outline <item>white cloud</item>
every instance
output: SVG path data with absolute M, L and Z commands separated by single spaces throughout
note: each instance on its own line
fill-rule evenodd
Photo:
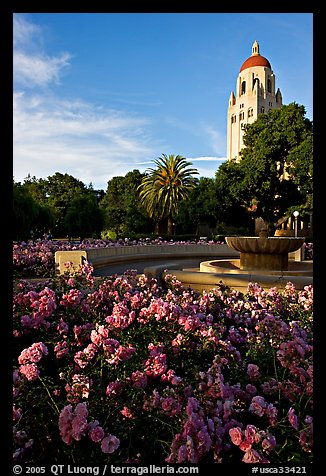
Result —
M 15 83 L 26 87 L 41 86 L 45 86 L 51 83 L 59 83 L 60 74 L 63 68 L 69 65 L 70 54 L 64 53 L 59 57 L 53 57 L 51 58 L 39 55 L 35 56 L 31 56 L 19 51 L 15 51 L 13 57 L 13 74 Z
M 91 181 L 95 188 L 106 188 L 107 181 L 116 175 L 124 175 L 133 168 L 136 162 L 142 159 L 147 159 L 153 155 L 155 145 L 154 140 L 150 143 L 145 130 L 148 121 L 144 118 L 88 103 L 77 98 L 62 99 L 49 91 L 45 94 L 44 86 L 50 87 L 54 83 L 59 84 L 63 68 L 68 66 L 71 55 L 67 53 L 49 57 L 42 49 L 43 33 L 40 27 L 27 21 L 25 16 L 14 14 L 14 77 L 16 90 L 13 96 L 13 168 L 15 182 L 22 182 L 29 174 L 38 178 L 46 178 L 57 172 L 70 174 L 87 184 Z
M 211 162 L 221 161 L 225 161 L 226 159 L 227 158 L 212 157 L 202 156 L 204 157 L 199 157 L 191 158 L 187 159 L 193 162 L 208 162 L 213 161 Z
M 203 129 L 204 133 L 208 136 L 209 140 L 209 143 L 213 151 L 216 155 L 220 156 L 224 156 L 226 149 L 226 141 L 224 131 L 223 133 L 216 129 L 211 125 L 209 125 L 205 124 L 204 126 L 203 124 Z
M 207 164 L 202 162 L 200 162 L 200 166 L 196 164 L 196 168 L 199 174 L 197 177 L 203 177 L 214 178 L 216 173 L 218 169 L 221 164 L 221 163 L 218 158 L 215 162 L 211 161 Z
M 222 162 L 226 162 L 226 158 L 224 158 L 213 156 L 202 156 L 204 157 L 199 157 L 187 158 L 196 168 L 198 172 L 200 177 L 205 177 L 214 178 L 217 171 Z
M 148 164 L 153 164 L 153 157 L 159 156 L 158 151 L 166 150 L 167 145 L 163 139 L 153 140 L 148 134 L 150 123 L 146 118 L 108 108 L 104 104 L 97 105 L 75 98 L 63 99 L 50 90 L 51 84 L 59 84 L 64 69 L 69 66 L 71 57 L 68 52 L 49 57 L 42 48 L 43 39 L 41 27 L 28 22 L 23 15 L 14 15 L 14 76 L 16 89 L 13 98 L 13 169 L 15 182 L 22 182 L 29 174 L 38 178 L 46 178 L 56 172 L 67 173 L 87 184 L 92 182 L 94 187 L 106 189 L 107 181 L 114 176 L 123 175 L 139 165 L 144 165 L 139 169 L 143 172 Z M 179 126 L 193 134 L 202 133 L 207 136 L 209 147 L 217 155 L 221 156 L 221 138 L 218 132 L 212 127 L 205 125 L 198 131 L 195 126 L 180 122 Z M 200 175 L 213 177 L 222 159 L 215 157 L 194 157 Z
M 49 99 L 44 96 L 30 95 L 23 92 L 14 93 L 13 126 L 14 177 L 15 181 L 23 181 L 29 174 L 38 178 L 45 178 L 57 172 L 68 173 L 86 183 L 92 182 L 95 188 L 106 188 L 106 182 L 115 175 L 124 175 L 135 166 L 136 162 L 154 155 L 154 146 L 147 137 L 144 128 L 147 123 L 145 119 L 126 115 L 114 110 L 96 109 L 93 105 L 77 101 L 64 101 Z
M 14 14 L 13 19 L 13 42 L 14 48 L 25 47 L 32 44 L 32 43 L 35 38 L 39 38 L 41 31 L 40 27 L 27 21 L 20 15 Z
M 69 61 L 71 57 L 70 53 L 64 52 L 57 56 L 50 57 L 43 52 L 41 48 L 42 38 L 42 31 L 39 26 L 27 21 L 23 17 L 16 14 L 13 18 L 13 43 L 14 47 L 13 56 L 13 78 L 16 85 L 27 87 L 46 86 L 52 83 L 58 83 L 63 69 L 70 65 Z

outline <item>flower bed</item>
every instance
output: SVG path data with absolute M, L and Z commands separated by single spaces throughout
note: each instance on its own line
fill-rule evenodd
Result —
M 84 240 L 80 243 L 66 241 L 50 240 L 43 240 L 39 239 L 34 241 L 22 242 L 13 242 L 13 269 L 15 277 L 53 277 L 55 265 L 55 251 L 67 251 L 91 248 L 104 248 L 113 247 L 136 246 L 159 245 L 192 244 L 196 243 L 209 245 L 219 243 L 218 242 L 198 240 L 197 242 L 190 241 L 184 242 L 168 242 L 158 238 L 154 240 L 147 239 L 131 240 L 129 238 L 116 240 L 104 240 L 98 239 Z
M 158 287 L 156 282 L 129 269 L 122 277 L 116 276 L 94 279 L 91 266 L 86 264 L 81 273 L 73 276 L 66 274 L 46 282 L 33 284 L 18 279 L 14 284 L 14 415 L 14 462 L 36 464 L 73 462 L 77 464 L 124 463 L 142 464 L 193 463 L 252 463 L 256 462 L 282 464 L 286 462 L 304 464 L 312 461 L 312 312 L 313 290 L 310 286 L 298 292 L 290 282 L 282 293 L 274 289 L 264 290 L 254 283 L 249 285 L 246 294 L 227 288 L 217 288 L 209 292 L 197 293 L 184 287 L 172 276 L 167 276 L 164 288 Z
M 84 240 L 80 243 L 71 243 L 67 241 L 47 240 L 39 240 L 24 242 L 13 242 L 13 272 L 16 277 L 53 277 L 55 266 L 55 251 L 67 251 L 90 248 L 97 248 L 131 246 L 163 245 L 188 244 L 205 244 L 209 245 L 223 243 L 203 240 L 180 242 L 166 241 L 159 238 L 154 240 L 146 239 L 132 240 L 126 239 L 115 240 L 99 240 L 95 239 L 89 240 Z M 308 242 L 305 246 L 305 259 L 313 260 L 313 244 Z

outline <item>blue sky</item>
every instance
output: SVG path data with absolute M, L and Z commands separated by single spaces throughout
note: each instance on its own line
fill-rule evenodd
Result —
M 231 91 L 235 91 L 236 80 L 242 63 L 250 56 L 254 39 L 259 42 L 261 55 L 265 56 L 270 62 L 283 97 L 283 104 L 294 102 L 306 106 L 306 116 L 313 121 L 313 13 L 15 13 L 13 17 L 14 27 L 13 167 L 14 181 L 21 182 L 29 175 L 44 179 L 56 172 L 69 173 L 87 185 L 91 182 L 94 188 L 106 190 L 108 180 L 117 175 L 124 175 L 135 168 L 143 172 L 162 154 L 179 154 L 187 158 L 199 172 L 200 176 L 213 177 L 226 156 L 226 122 L 228 101 Z

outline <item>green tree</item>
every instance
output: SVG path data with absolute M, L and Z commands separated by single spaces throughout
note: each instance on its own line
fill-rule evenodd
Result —
M 171 155 L 161 154 L 163 156 L 153 161 L 157 168 L 149 168 L 146 172 L 146 174 L 138 188 L 141 202 L 149 217 L 159 224 L 163 220 L 167 220 L 167 234 L 173 234 L 173 223 L 178 214 L 180 201 L 189 197 L 190 191 L 194 188 L 198 181 L 193 175 L 198 174 L 198 170 L 188 167 L 192 164 L 183 157 L 179 155 Z
M 117 176 L 112 178 L 108 183 L 107 189 L 103 198 L 100 202 L 100 208 L 104 211 L 105 223 L 105 227 L 110 230 L 115 232 L 117 236 L 124 236 L 130 233 L 141 233 L 149 231 L 149 221 L 141 207 L 139 196 L 137 189 L 140 184 L 144 174 L 142 174 L 136 169 L 127 173 L 126 176 Z
M 28 176 L 24 179 L 23 186 L 34 199 L 39 203 L 43 205 L 47 205 L 48 204 L 47 195 L 47 189 L 46 191 L 47 186 L 46 181 L 42 179 L 37 179 L 35 176 L 31 177 L 29 173 Z
M 227 188 L 227 195 L 230 202 L 237 201 L 255 217 L 261 217 L 270 229 L 274 229 L 280 219 L 289 213 L 293 207 L 299 208 L 305 204 L 309 205 L 312 194 L 312 163 L 313 159 L 312 138 L 312 122 L 305 118 L 305 107 L 292 103 L 279 109 L 275 109 L 264 114 L 260 114 L 255 122 L 246 126 L 245 133 L 243 138 L 244 146 L 240 153 L 241 161 L 237 163 L 231 161 L 224 164 L 218 170 L 216 177 L 220 187 Z
M 81 240 L 86 237 L 99 238 L 103 225 L 104 220 L 103 213 L 98 204 L 95 195 L 90 191 L 87 193 L 83 192 L 73 198 L 65 214 L 65 226 L 69 236 L 79 236 Z
M 81 235 L 76 231 L 72 233 L 72 227 L 67 223 L 66 214 L 74 199 L 83 195 L 86 197 L 92 196 L 97 204 L 105 192 L 93 189 L 92 183 L 87 187 L 83 182 L 66 173 L 64 174 L 57 172 L 46 179 L 38 179 L 28 176 L 23 183 L 24 187 L 37 202 L 51 212 L 53 219 L 52 233 L 54 236 Z M 86 204 L 90 202 L 86 200 Z
M 199 234 L 199 225 L 207 225 L 211 230 L 215 229 L 218 218 L 219 205 L 218 200 L 215 182 L 214 178 L 200 177 L 197 184 L 189 193 L 188 198 L 181 201 L 180 204 L 178 216 L 176 220 L 178 231 L 182 233 L 192 233 Z
M 52 227 L 54 223 L 54 217 L 51 209 L 44 204 L 38 202 L 24 185 L 13 182 L 13 238 L 16 240 L 27 240 L 27 239 L 40 237 Z
M 74 198 L 86 189 L 85 183 L 66 173 L 64 174 L 57 172 L 52 176 L 50 176 L 45 180 L 41 178 L 40 183 L 44 190 L 47 198 L 48 204 L 55 210 L 56 220 L 56 224 L 55 235 L 67 235 L 69 233 L 66 227 L 65 215 L 70 204 Z
M 226 227 L 251 229 L 253 226 L 252 218 L 249 213 L 247 207 L 244 206 L 242 202 L 242 193 L 237 184 L 243 180 L 243 172 L 237 165 L 237 163 L 228 161 L 221 164 L 215 176 L 215 182 L 218 207 L 217 205 L 218 222 Z
M 288 167 L 288 173 L 293 178 L 293 182 L 295 183 L 300 194 L 302 203 L 299 207 L 300 215 L 304 216 L 305 212 L 310 212 L 313 208 L 313 133 L 307 134 L 306 138 L 295 148 L 294 148 L 289 152 Z

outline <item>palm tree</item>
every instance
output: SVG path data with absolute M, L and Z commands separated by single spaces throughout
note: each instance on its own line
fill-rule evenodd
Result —
M 157 168 L 147 169 L 141 183 L 138 187 L 139 194 L 141 202 L 149 217 L 157 223 L 167 218 L 167 230 L 168 234 L 173 234 L 173 219 L 178 215 L 178 208 L 180 200 L 188 198 L 189 193 L 196 185 L 198 180 L 191 175 L 198 174 L 198 170 L 188 167 L 192 164 L 183 157 L 179 155 L 171 155 L 161 154 L 163 156 L 153 161 Z

